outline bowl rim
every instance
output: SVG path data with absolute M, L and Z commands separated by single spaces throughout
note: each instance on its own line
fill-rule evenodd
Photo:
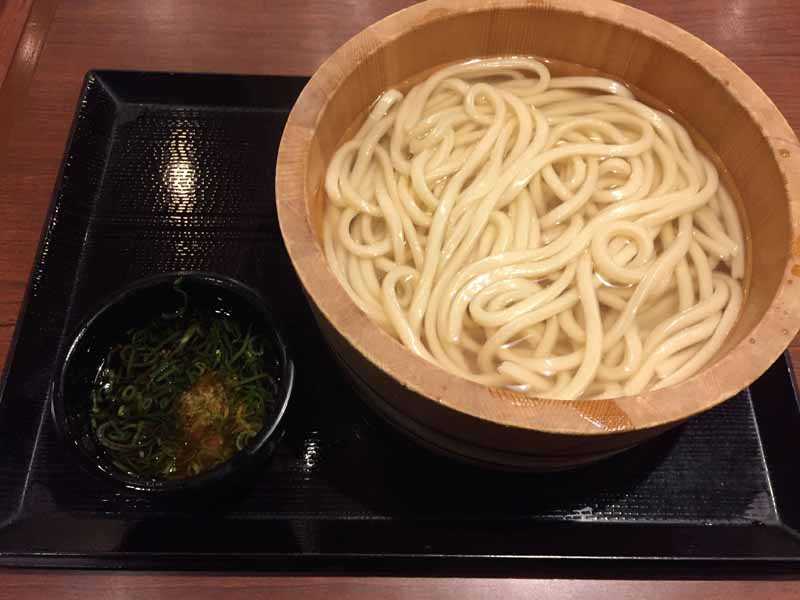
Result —
M 751 384 L 777 359 L 800 328 L 800 285 L 787 285 L 800 276 L 800 266 L 794 269 L 793 258 L 800 257 L 800 161 L 797 136 L 777 108 L 761 88 L 727 57 L 697 37 L 652 14 L 608 0 L 548 0 L 544 8 L 608 22 L 676 50 L 725 87 L 758 126 L 782 176 L 789 203 L 792 252 L 786 256 L 782 280 L 762 319 L 729 352 L 681 384 L 636 395 L 600 400 L 546 400 L 484 386 L 455 376 L 413 354 L 359 310 L 330 270 L 307 215 L 305 201 L 317 191 L 307 189 L 308 160 L 316 128 L 328 100 L 356 68 L 386 44 L 420 26 L 464 14 L 539 6 L 526 0 L 459 0 L 428 0 L 391 14 L 360 32 L 335 51 L 315 72 L 296 102 L 288 118 L 280 144 L 276 169 L 276 202 L 280 228 L 290 259 L 313 305 L 336 330 L 364 359 L 416 394 L 462 416 L 502 426 L 551 434 L 587 436 L 624 433 L 672 425 L 722 402 Z M 498 410 L 497 400 L 505 400 L 514 405 Z M 572 413 L 566 424 L 563 416 Z M 575 418 L 576 407 L 582 418 Z
M 268 446 L 281 432 L 294 386 L 295 366 L 285 342 L 262 295 L 251 287 L 232 277 L 204 271 L 178 271 L 147 276 L 134 281 L 105 298 L 79 322 L 65 340 L 58 355 L 56 372 L 52 378 L 48 394 L 51 416 L 59 437 L 77 456 L 82 466 L 87 470 L 132 491 L 153 494 L 168 494 L 194 492 L 211 488 L 235 475 L 244 469 L 263 452 L 272 453 Z M 242 450 L 237 450 L 231 458 L 211 469 L 190 477 L 172 480 L 159 480 L 141 479 L 113 470 L 105 468 L 86 451 L 66 424 L 67 419 L 65 385 L 72 359 L 89 331 L 122 301 L 149 288 L 179 279 L 195 280 L 200 286 L 226 290 L 242 299 L 257 311 L 274 338 L 282 381 L 280 387 L 283 392 L 278 399 L 278 405 L 269 422 Z

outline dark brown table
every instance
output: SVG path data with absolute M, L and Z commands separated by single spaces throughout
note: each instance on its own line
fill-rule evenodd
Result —
M 403 0 L 0 0 L 0 249 L 0 364 L 5 360 L 85 71 L 96 68 L 308 75 L 339 45 L 368 24 L 412 2 Z M 291 577 L 250 575 L 172 574 L 0 570 L 0 598 L 179 598 L 251 598 L 255 596 L 319 598 L 524 598 L 705 599 L 800 599 L 800 584 L 793 582 L 727 582 L 454 579 L 438 578 Z M 800 5 L 794 0 L 628 0 L 630 4 L 664 18 L 701 37 L 736 62 L 771 96 L 795 130 L 800 130 Z M 791 353 L 800 359 L 800 341 L 794 341 Z

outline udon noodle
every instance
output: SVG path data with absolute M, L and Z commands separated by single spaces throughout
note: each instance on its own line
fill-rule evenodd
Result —
M 696 373 L 718 351 L 739 314 L 745 265 L 743 233 L 732 198 L 720 182 L 718 172 L 675 119 L 636 100 L 623 84 L 600 77 L 552 77 L 544 63 L 524 57 L 472 61 L 440 69 L 405 94 L 391 88 L 379 97 L 360 130 L 333 155 L 325 179 L 324 251 L 329 265 L 359 308 L 417 355 L 456 375 L 490 386 L 506 386 L 539 397 L 566 399 L 627 395 L 676 384 Z

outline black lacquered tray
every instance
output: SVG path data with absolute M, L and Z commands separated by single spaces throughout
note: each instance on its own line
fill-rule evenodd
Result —
M 723 405 L 628 453 L 579 471 L 542 476 L 485 472 L 431 455 L 394 434 L 357 400 L 324 346 L 282 246 L 274 206 L 274 162 L 284 121 L 305 80 L 298 78 L 98 72 L 87 77 L 17 331 L 0 401 L 0 565 L 148 568 L 194 568 L 424 574 L 558 574 L 566 576 L 770 576 L 800 573 L 800 412 L 787 359 L 783 357 L 749 389 Z M 279 319 L 297 364 L 297 384 L 287 432 L 278 452 L 249 487 L 214 505 L 149 500 L 123 492 L 82 471 L 55 435 L 46 398 L 58 350 L 77 323 L 105 297 L 131 281 L 160 271 L 212 270 L 244 280 L 266 296 Z

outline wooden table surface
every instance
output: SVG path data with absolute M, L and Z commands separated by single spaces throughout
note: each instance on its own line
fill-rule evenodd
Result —
M 0 239 L 0 364 L 5 360 L 85 71 L 97 68 L 309 75 L 339 45 L 368 24 L 412 2 L 403 0 L 0 0 Z M 0 571 L 0 598 L 83 598 L 87 596 L 108 598 L 250 597 L 261 592 L 275 597 L 406 598 L 463 598 L 496 597 L 703 599 L 732 598 L 787 599 L 800 597 L 800 589 L 795 582 L 678 582 L 444 579 L 269 577 L 253 575 L 169 574 L 20 571 Z M 800 8 L 795 0 L 631 0 L 627 3 L 669 20 L 704 39 L 736 62 L 770 95 L 796 131 L 800 131 Z M 791 353 L 800 359 L 800 344 L 795 340 Z

